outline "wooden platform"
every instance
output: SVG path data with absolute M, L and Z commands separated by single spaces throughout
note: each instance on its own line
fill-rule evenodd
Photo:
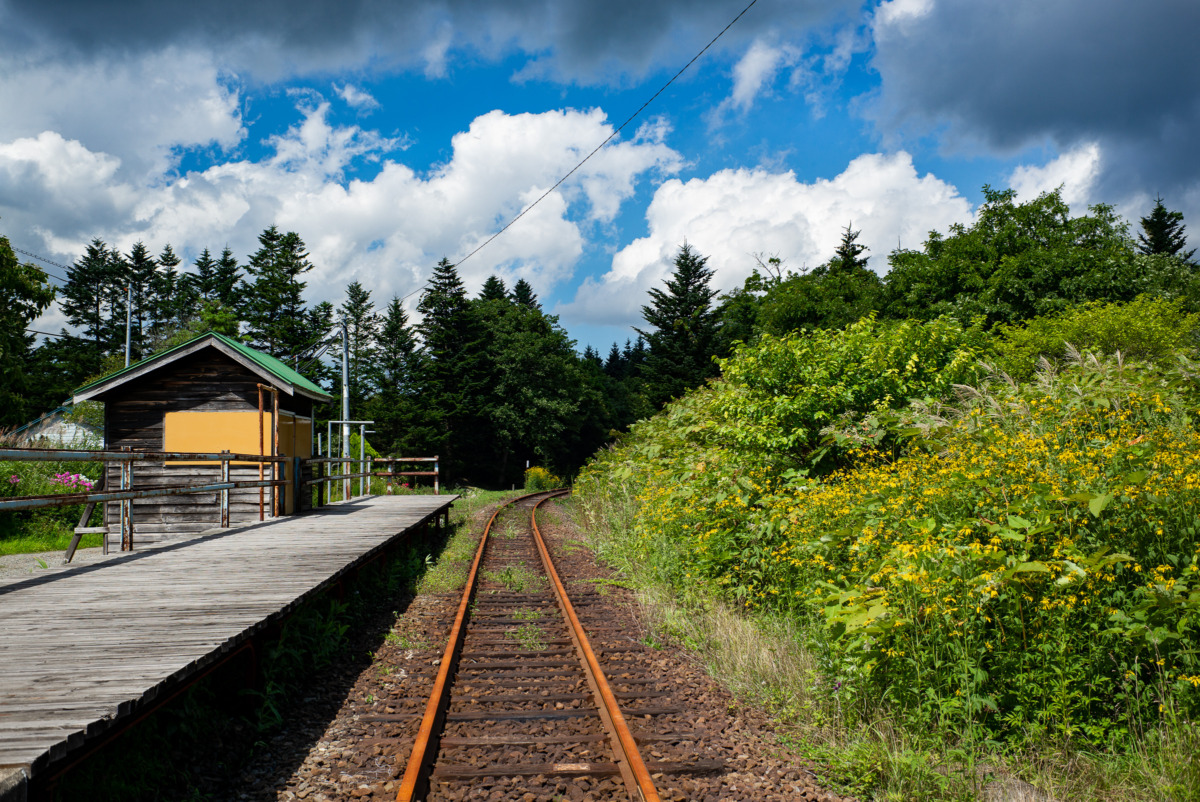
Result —
M 56 571 L 0 587 L 0 800 L 23 799 L 21 773 L 35 781 L 124 720 L 139 715 L 299 604 L 415 527 L 444 513 L 457 496 L 376 496 L 325 508 L 321 511 L 178 542 L 152 550 L 122 555 L 108 562 Z

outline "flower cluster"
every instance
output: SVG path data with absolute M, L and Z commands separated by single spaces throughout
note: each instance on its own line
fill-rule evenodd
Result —
M 59 485 L 69 490 L 76 491 L 89 491 L 93 488 L 95 483 L 90 479 L 82 474 L 74 473 L 57 473 L 49 480 L 51 484 Z

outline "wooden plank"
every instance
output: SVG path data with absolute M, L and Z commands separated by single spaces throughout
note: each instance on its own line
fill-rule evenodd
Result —
M 184 540 L 155 550 L 118 556 L 105 564 L 46 570 L 31 578 L 0 585 L 0 765 L 24 766 L 34 776 L 110 729 L 113 724 L 148 707 L 251 637 L 421 522 L 432 518 L 457 497 L 395 496 L 364 499 L 328 507 L 322 511 Z M 264 582 L 263 555 L 270 555 L 270 581 Z

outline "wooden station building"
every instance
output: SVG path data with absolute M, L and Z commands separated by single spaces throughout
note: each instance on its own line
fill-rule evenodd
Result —
M 75 390 L 73 402 L 96 401 L 104 402 L 104 449 L 158 452 L 273 454 L 277 434 L 279 456 L 306 458 L 312 457 L 313 404 L 332 401 L 331 396 L 279 360 L 219 333 L 209 332 Z M 134 499 L 132 520 L 139 540 L 203 531 L 221 525 L 219 492 Z M 134 461 L 132 489 L 217 482 L 222 474 L 220 462 L 152 461 Z M 256 487 L 230 490 L 230 525 L 259 520 L 261 495 Z M 281 511 L 288 515 L 309 507 L 307 493 L 296 499 L 293 487 L 295 461 L 289 458 L 283 467 L 289 483 L 281 494 Z M 233 463 L 229 466 L 231 480 L 258 479 L 259 463 Z M 109 502 L 104 514 L 109 533 L 119 532 L 119 502 Z M 119 486 L 120 467 L 110 463 L 106 479 L 109 490 Z M 271 488 L 265 490 L 266 516 L 271 516 Z

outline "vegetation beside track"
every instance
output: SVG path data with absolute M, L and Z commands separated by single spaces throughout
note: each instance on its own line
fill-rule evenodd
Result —
M 765 699 L 804 736 L 807 750 L 846 787 L 869 798 L 973 798 L 982 795 L 989 776 L 1019 775 L 1061 799 L 1193 799 L 1200 793 L 1199 738 L 1192 723 L 1200 711 L 1200 657 L 1194 647 L 1200 612 L 1200 483 L 1197 370 L 1174 348 L 1147 353 L 1154 363 L 1078 354 L 1056 369 L 1047 363 L 1024 384 L 988 372 L 985 360 L 1022 361 L 1062 343 L 1062 331 L 1093 331 L 1109 318 L 1084 309 L 993 338 L 947 320 L 883 325 L 869 317 L 843 331 L 764 337 L 722 363 L 724 380 L 686 395 L 601 454 L 575 483 L 579 503 L 605 554 L 653 599 L 667 631 L 696 646 L 743 691 Z M 1162 317 L 1128 319 L 1124 337 L 1145 335 Z M 731 609 L 750 622 L 733 628 Z

